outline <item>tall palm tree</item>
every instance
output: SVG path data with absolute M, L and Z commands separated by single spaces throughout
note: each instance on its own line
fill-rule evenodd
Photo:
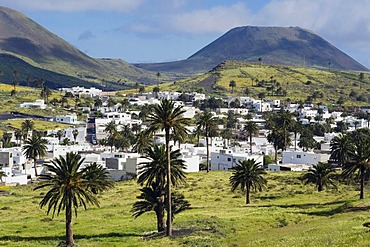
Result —
M 246 204 L 250 204 L 251 200 L 250 199 L 250 193 L 251 189 L 262 191 L 266 186 L 267 182 L 262 175 L 266 173 L 259 163 L 255 163 L 257 162 L 253 159 L 243 160 L 243 161 L 239 160 L 239 164 L 232 168 L 232 175 L 229 180 L 232 187 L 232 191 L 235 191 L 239 186 L 241 190 L 246 192 Z
M 44 175 L 40 175 L 41 184 L 34 189 L 51 188 L 44 196 L 40 203 L 41 208 L 47 205 L 47 215 L 52 211 L 53 218 L 56 212 L 58 216 L 62 210 L 65 210 L 66 228 L 66 246 L 74 246 L 72 223 L 73 210 L 76 218 L 78 209 L 81 205 L 85 210 L 88 204 L 99 206 L 99 202 L 96 194 L 114 186 L 113 184 L 109 179 L 108 173 L 105 168 L 102 167 L 95 164 L 83 168 L 81 167 L 84 161 L 78 153 L 67 153 L 66 158 L 61 156 L 45 166 L 51 174 Z
M 31 137 L 27 139 L 24 143 L 25 144 L 22 148 L 22 150 L 25 155 L 28 159 L 33 159 L 34 165 L 35 176 L 37 177 L 38 176 L 37 171 L 37 158 L 41 158 L 45 156 L 46 154 L 47 147 L 46 146 L 48 143 L 48 141 L 42 137 L 37 135 L 32 135 Z
M 61 139 L 62 138 L 64 134 L 64 130 L 60 129 L 61 130 L 58 130 L 56 134 L 58 139 L 60 145 Z
M 169 143 L 170 141 L 170 132 L 184 133 L 188 132 L 185 126 L 189 124 L 189 120 L 183 117 L 183 113 L 185 113 L 185 110 L 183 110 L 182 106 L 175 107 L 174 102 L 170 100 L 163 99 L 159 105 L 155 105 L 152 109 L 152 113 L 150 113 L 148 117 L 148 121 L 150 125 L 149 132 L 154 133 L 159 130 L 165 130 L 165 140 L 167 159 L 167 209 L 168 213 L 167 218 L 167 236 L 172 236 L 172 221 L 171 217 L 172 213 L 171 205 L 171 170 L 170 147 Z
M 13 90 L 16 91 L 16 86 L 19 84 L 18 79 L 19 72 L 17 70 L 13 70 L 13 79 L 12 84 L 14 88 Z
M 230 139 L 232 139 L 233 135 L 231 131 L 230 130 L 226 128 L 227 129 L 222 130 L 220 134 L 223 139 L 226 140 L 227 140 L 227 146 L 225 140 L 224 142 L 224 146 L 227 147 L 230 145 Z
M 107 139 L 109 146 L 110 144 L 111 152 L 112 152 L 115 139 L 116 139 L 117 131 L 117 124 L 113 121 L 112 121 L 105 125 L 105 131 L 108 135 Z
M 210 169 L 209 164 L 209 139 L 211 130 L 215 129 L 217 126 L 216 120 L 215 119 L 210 111 L 206 110 L 205 110 L 201 116 L 200 115 L 199 119 L 196 124 L 199 128 L 203 129 L 203 133 L 205 134 L 206 146 L 207 152 L 207 156 L 206 165 L 207 171 L 208 173 Z
M 302 181 L 306 184 L 310 183 L 315 184 L 318 190 L 318 193 L 322 191 L 324 187 L 326 187 L 330 184 L 336 188 L 335 181 L 334 183 L 335 172 L 333 168 L 328 164 L 319 162 L 317 165 L 313 165 L 301 178 Z
M 159 198 L 157 204 L 159 216 L 157 213 L 158 225 L 158 231 L 163 231 L 165 223 L 164 222 L 164 215 L 165 191 L 168 187 L 168 181 L 170 181 L 171 185 L 175 186 L 185 181 L 185 162 L 178 158 L 182 155 L 179 150 L 174 151 L 170 151 L 171 174 L 171 180 L 166 179 L 168 172 L 166 148 L 164 145 L 159 146 L 153 145 L 145 149 L 144 153 L 144 157 L 150 160 L 147 162 L 140 163 L 140 168 L 138 171 L 138 177 L 137 181 L 140 185 L 144 185 L 147 187 L 151 187 L 159 193 Z M 167 205 L 167 216 L 172 214 L 172 210 L 170 213 Z
M 25 121 L 21 123 L 21 130 L 25 132 L 24 133 L 26 134 L 27 137 L 29 131 L 32 131 L 34 128 L 34 122 L 32 120 L 26 119 Z
M 160 80 L 161 74 L 160 72 L 157 72 L 156 77 L 157 75 L 157 88 L 159 89 Z
M 350 177 L 358 171 L 358 175 L 360 182 L 360 200 L 365 198 L 364 191 L 365 193 L 365 174 L 369 171 L 370 157 L 370 129 L 358 129 L 349 134 L 351 135 L 352 151 L 349 155 L 349 160 L 346 161 L 343 166 L 343 171 L 342 175 L 346 178 Z
M 268 142 L 272 143 L 274 148 L 275 158 L 274 157 L 275 163 L 276 164 L 278 164 L 278 150 L 283 148 L 284 144 L 284 140 L 282 130 L 275 128 L 273 128 L 267 136 L 267 138 Z
M 245 126 L 244 127 L 244 131 L 248 134 L 250 143 L 250 154 L 252 154 L 252 139 L 253 135 L 258 133 L 259 129 L 258 125 L 254 122 L 250 120 L 251 121 L 246 122 Z
M 22 131 L 19 129 L 17 129 L 14 134 L 17 141 L 18 142 L 17 145 L 20 145 L 20 141 L 22 140 Z

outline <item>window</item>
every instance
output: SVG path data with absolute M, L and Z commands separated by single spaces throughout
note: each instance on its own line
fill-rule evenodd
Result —
M 231 158 L 228 158 L 227 161 L 231 161 Z
M 301 158 L 301 155 L 297 155 L 297 158 Z

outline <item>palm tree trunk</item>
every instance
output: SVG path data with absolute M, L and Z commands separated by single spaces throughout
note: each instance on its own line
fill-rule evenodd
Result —
M 172 207 L 171 188 L 171 174 L 170 155 L 170 148 L 169 144 L 170 134 L 170 129 L 166 127 L 165 132 L 167 160 L 167 228 L 166 235 L 170 237 L 172 236 Z
M 365 177 L 365 170 L 364 166 L 361 166 L 360 171 L 360 199 L 364 199 L 365 198 L 364 193 Z
M 295 131 L 294 136 L 294 151 L 298 150 L 297 149 L 297 134 Z
M 322 182 L 319 182 L 318 185 L 318 192 L 321 192 L 323 190 L 323 186 Z
M 247 182 L 246 191 L 246 204 L 250 204 L 250 186 L 249 182 Z
M 164 212 L 164 196 L 163 194 L 160 198 L 160 202 L 158 204 L 158 211 L 156 212 L 157 220 L 157 228 L 158 232 L 163 232 L 165 229 Z
M 250 140 L 250 154 L 252 154 L 252 136 L 251 132 L 249 136 Z
M 206 152 L 207 152 L 206 156 L 207 160 L 206 161 L 206 165 L 207 173 L 208 173 L 210 169 L 209 168 L 209 143 L 208 145 L 209 140 L 208 136 L 208 132 L 206 130 Z
M 36 178 L 38 175 L 37 170 L 37 166 L 36 168 L 37 164 L 37 160 L 38 159 L 34 158 L 34 170 Z
M 277 149 L 278 148 L 274 147 L 275 151 L 275 164 L 278 164 L 277 154 L 278 152 L 277 153 Z
M 72 225 L 72 209 L 70 203 L 69 203 L 66 208 L 66 245 L 67 247 L 71 247 L 74 246 L 73 234 Z

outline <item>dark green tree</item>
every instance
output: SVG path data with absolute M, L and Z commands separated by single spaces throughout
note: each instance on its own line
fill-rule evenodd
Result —
M 209 139 L 211 131 L 217 128 L 217 126 L 216 119 L 215 119 L 210 111 L 206 110 L 200 116 L 196 124 L 198 127 L 198 128 L 202 129 L 205 136 L 206 144 L 207 154 L 206 167 L 208 173 L 210 169 L 209 164 Z
M 318 193 L 322 191 L 324 187 L 331 185 L 335 188 L 336 188 L 335 179 L 335 172 L 333 168 L 329 165 L 327 163 L 323 163 L 319 162 L 317 165 L 313 165 L 301 178 L 302 181 L 306 184 L 315 184 L 318 190 Z
M 22 150 L 25 155 L 28 159 L 32 159 L 34 162 L 34 168 L 36 178 L 38 176 L 37 171 L 37 159 L 40 158 L 44 157 L 46 154 L 48 141 L 42 137 L 37 135 L 32 135 L 31 137 L 26 140 L 25 140 L 24 144 L 25 144 L 22 148 Z
M 229 180 L 232 187 L 232 191 L 235 191 L 239 187 L 243 192 L 246 191 L 246 204 L 250 204 L 251 200 L 250 199 L 250 195 L 251 189 L 261 191 L 265 188 L 267 183 L 266 179 L 264 179 L 262 175 L 266 173 L 260 163 L 256 163 L 255 159 L 250 159 L 241 161 L 239 161 L 239 164 L 232 168 L 232 175 Z
M 148 121 L 150 125 L 149 130 L 150 133 L 155 133 L 156 131 L 163 130 L 165 131 L 165 140 L 167 159 L 167 209 L 168 213 L 167 218 L 167 236 L 172 236 L 172 220 L 171 215 L 172 215 L 171 192 L 171 170 L 170 147 L 169 143 L 170 141 L 170 135 L 171 131 L 178 133 L 188 133 L 186 127 L 189 123 L 189 119 L 182 117 L 185 112 L 181 106 L 175 107 L 173 101 L 164 99 L 160 104 L 153 107 L 152 111 L 148 117 Z
M 171 185 L 175 186 L 181 183 L 185 182 L 185 162 L 179 158 L 181 154 L 179 150 L 174 151 L 170 151 L 171 174 L 170 175 L 172 179 L 168 180 L 167 151 L 165 145 L 158 146 L 153 144 L 152 146 L 144 150 L 144 157 L 150 160 L 148 162 L 140 163 L 140 168 L 138 171 L 138 177 L 137 181 L 140 185 L 144 185 L 158 195 L 158 199 L 156 201 L 156 207 L 157 221 L 158 231 L 163 231 L 165 227 L 164 214 L 165 202 L 169 200 L 166 196 L 166 188 L 169 188 L 168 183 L 170 180 Z M 167 216 L 173 214 L 168 209 L 168 204 L 167 207 Z M 168 225 L 168 218 L 167 223 Z
M 99 206 L 99 202 L 96 195 L 101 192 L 113 187 L 113 184 L 110 180 L 107 171 L 99 165 L 95 164 L 82 168 L 82 165 L 84 161 L 78 153 L 67 153 L 66 158 L 61 156 L 45 166 L 51 174 L 40 175 L 41 184 L 34 189 L 51 188 L 44 196 L 40 203 L 41 208 L 47 205 L 47 215 L 52 211 L 53 218 L 56 212 L 58 216 L 61 211 L 65 211 L 66 227 L 66 246 L 74 246 L 74 242 L 72 224 L 72 216 L 74 212 L 76 218 L 78 209 L 81 205 L 85 210 L 88 204 Z
M 252 141 L 253 135 L 257 134 L 259 130 L 259 129 L 258 125 L 254 122 L 250 120 L 251 121 L 247 121 L 244 127 L 244 131 L 246 132 L 249 137 L 250 145 L 250 154 L 252 154 L 252 147 L 253 143 Z

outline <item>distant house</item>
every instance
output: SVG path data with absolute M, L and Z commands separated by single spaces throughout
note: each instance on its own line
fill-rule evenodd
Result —
M 284 164 L 286 165 L 278 164 L 268 164 L 268 166 L 267 170 L 270 171 L 276 172 L 279 171 L 302 171 L 310 169 L 306 166 L 301 164 Z
M 19 107 L 24 108 L 36 108 L 45 109 L 46 107 L 45 102 L 44 104 L 44 100 L 38 99 L 40 100 L 35 100 L 35 102 L 25 102 L 20 104 Z
M 319 161 L 320 162 L 327 162 L 329 159 L 330 155 L 325 153 L 303 152 L 305 151 L 283 151 L 282 156 L 282 164 L 300 164 L 308 166 L 317 165 Z
M 52 118 L 52 121 L 61 123 L 72 124 L 77 124 L 77 115 L 75 114 L 73 114 L 71 115 L 57 116 Z
M 236 166 L 240 160 L 241 161 L 250 159 L 254 159 L 257 163 L 260 163 L 262 167 L 263 165 L 263 155 L 251 155 L 245 152 L 246 151 L 241 151 L 230 149 L 223 149 L 218 152 L 211 152 L 211 169 L 214 170 L 227 170 L 232 168 Z
M 78 97 L 85 96 L 92 97 L 99 96 L 102 94 L 102 90 L 92 87 L 89 89 L 85 89 L 87 88 L 76 86 L 78 87 L 66 88 L 61 88 L 59 89 L 60 91 L 72 93 L 75 96 L 80 96 Z

